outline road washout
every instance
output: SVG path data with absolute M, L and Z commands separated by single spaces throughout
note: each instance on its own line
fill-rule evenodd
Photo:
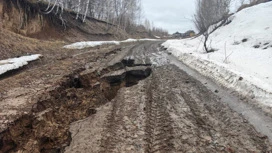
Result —
M 123 64 L 121 60 L 115 63 L 111 61 L 118 61 L 114 59 L 116 52 L 113 54 L 109 54 L 106 60 L 106 64 L 97 62 L 89 69 L 80 68 L 65 76 L 53 87 L 48 91 L 47 91 L 39 97 L 39 101 L 32 106 L 30 114 L 29 112 L 19 118 L 11 124 L 8 125 L 9 128 L 0 133 L 0 152 L 30 152 L 35 153 L 62 152 L 66 146 L 69 146 L 72 139 L 69 130 L 69 125 L 73 122 L 83 119 L 96 113 L 96 108 L 106 103 L 116 96 L 117 91 L 122 87 L 135 85 L 140 80 L 149 76 L 151 72 L 151 68 L 147 66 L 136 67 L 132 65 L 128 68 Z M 119 75 L 116 71 L 122 71 L 123 73 Z

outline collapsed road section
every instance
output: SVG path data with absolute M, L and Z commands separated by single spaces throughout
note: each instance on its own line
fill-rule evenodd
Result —
M 69 125 L 73 122 L 83 119 L 96 113 L 96 108 L 108 102 L 116 96 L 117 92 L 120 88 L 132 86 L 137 84 L 139 80 L 145 79 L 147 77 L 151 74 L 151 70 L 150 65 L 146 66 L 134 66 L 133 64 L 128 67 L 121 59 L 126 54 L 121 54 L 109 60 L 106 64 L 102 64 L 98 67 L 90 69 L 79 69 L 68 75 L 62 78 L 60 82 L 48 92 L 45 93 L 40 97 L 38 102 L 32 106 L 31 112 L 22 116 L 9 125 L 8 129 L 0 133 L 0 153 L 11 152 L 30 152 L 35 153 L 42 152 L 47 153 L 54 152 L 62 152 L 66 146 L 69 146 L 72 139 L 69 130 Z

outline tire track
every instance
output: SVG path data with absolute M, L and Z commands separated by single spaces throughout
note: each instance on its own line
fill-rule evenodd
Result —
M 144 153 L 143 149 L 146 143 L 143 141 L 145 137 L 144 129 L 145 125 L 145 119 L 146 119 L 144 111 L 146 98 L 144 92 L 144 86 L 145 88 L 143 81 L 136 86 L 121 89 L 116 98 L 111 102 L 113 106 L 111 111 L 112 112 L 108 114 L 106 123 L 102 138 L 101 145 L 100 153 L 119 153 L 123 152 L 136 153 Z M 137 91 L 137 94 L 134 92 Z
M 148 96 L 146 112 L 147 116 L 146 125 L 146 136 L 147 146 L 145 152 L 148 153 L 158 153 L 171 152 L 173 145 L 171 141 L 173 137 L 172 135 L 173 131 L 171 124 L 171 119 L 167 111 L 166 105 L 165 103 L 164 96 L 159 92 L 161 88 L 157 82 L 159 78 L 154 74 L 152 76 L 152 80 L 148 83 L 147 92 L 147 96 Z
M 124 104 L 121 104 L 121 101 L 115 100 L 113 101 L 112 102 L 113 106 L 112 107 L 111 113 L 108 114 L 106 123 L 105 128 L 105 129 L 103 132 L 101 143 L 101 148 L 100 153 L 109 153 L 114 152 L 115 147 L 116 149 L 116 144 L 120 141 L 119 137 L 117 135 L 118 127 L 123 124 L 122 115 L 122 114 L 118 112 L 124 112 Z
M 169 103 L 168 110 L 173 120 L 174 139 L 172 141 L 175 143 L 174 148 L 171 152 L 222 152 L 243 152 L 247 153 L 254 152 L 270 152 L 266 138 L 261 136 L 256 132 L 254 132 L 254 128 L 250 125 L 240 116 L 232 111 L 225 105 L 219 102 L 220 99 L 213 94 L 213 92 L 209 91 L 200 83 L 196 80 L 193 79 L 185 73 L 176 67 L 170 65 L 157 68 L 157 71 L 153 70 L 153 75 L 157 74 L 162 80 L 160 86 L 165 86 L 164 91 L 160 91 L 167 96 L 166 101 Z

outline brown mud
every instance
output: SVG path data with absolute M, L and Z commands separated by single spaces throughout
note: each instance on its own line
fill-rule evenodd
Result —
M 169 153 L 202 152 L 209 153 L 214 152 L 231 153 L 238 152 L 240 153 L 271 152 L 271 145 L 267 137 L 257 132 L 253 126 L 238 113 L 233 111 L 225 104 L 220 102 L 220 98 L 214 92 L 207 89 L 202 83 L 190 76 L 184 71 L 166 61 L 162 66 L 152 65 L 152 74 L 147 79 L 140 81 L 137 85 L 120 89 L 115 98 L 105 105 L 98 108 L 97 113 L 83 120 L 71 124 L 70 128 L 72 139 L 71 145 L 66 148 L 64 152 L 86 152 L 103 153 L 107 152 L 116 153 Z M 126 61 L 143 61 L 146 65 L 146 58 L 152 57 L 159 50 L 158 43 L 145 43 L 135 47 L 127 53 Z
M 63 77 L 52 86 L 38 96 L 38 100 L 31 105 L 28 105 L 30 110 L 13 122 L 9 122 L 8 129 L 0 133 L 0 152 L 16 152 L 25 153 L 30 152 L 37 153 L 41 152 L 52 153 L 60 152 L 113 153 L 164 153 L 169 152 L 173 153 L 192 152 L 209 153 L 213 152 L 232 153 L 236 152 L 243 153 L 254 153 L 258 152 L 271 153 L 271 145 L 267 137 L 261 134 L 241 115 L 233 111 L 228 105 L 224 104 L 218 96 L 199 81 L 190 76 L 186 72 L 171 64 L 166 60 L 161 60 L 155 53 L 159 52 L 159 42 L 146 42 L 136 45 L 126 46 L 119 50 L 105 52 L 94 58 L 92 63 L 83 60 L 90 54 L 78 54 L 77 59 L 85 63 L 83 68 L 79 67 Z M 156 60 L 165 64 L 159 65 Z

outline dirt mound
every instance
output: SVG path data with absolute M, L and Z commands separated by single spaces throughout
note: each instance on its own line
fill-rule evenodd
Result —
M 76 15 L 73 11 L 64 10 L 62 14 L 55 8 L 52 13 L 48 13 L 44 11 L 48 7 L 47 3 L 28 0 L 2 0 L 0 3 L 0 27 L 2 27 L 9 30 L 22 35 L 34 38 L 49 40 L 55 39 L 62 40 L 70 41 L 87 40 L 101 40 L 120 39 L 124 39 L 128 37 L 125 31 L 118 29 L 114 25 L 92 18 L 87 18 L 85 23 L 79 20 L 76 20 Z

